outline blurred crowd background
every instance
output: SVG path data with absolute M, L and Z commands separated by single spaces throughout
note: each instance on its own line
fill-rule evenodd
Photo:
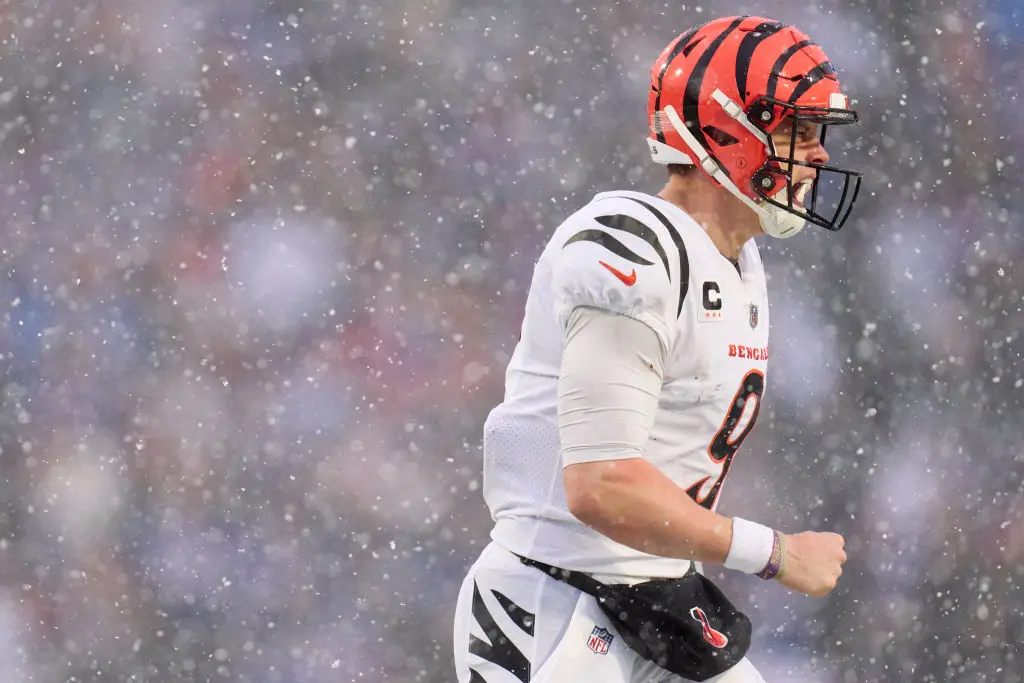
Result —
M 1024 494 L 1022 341 L 1024 8 L 1018 0 L 841 0 L 708 3 L 457 0 L 92 0 L 12 0 L 0 6 L 0 469 L 0 668 L 5 683 L 225 681 L 284 683 L 453 681 L 451 623 L 456 591 L 491 528 L 480 494 L 481 423 L 501 394 L 534 261 L 554 226 L 597 192 L 612 189 L 661 190 L 666 171 L 647 161 L 645 111 L 650 63 L 676 34 L 715 15 L 746 13 L 792 21 L 826 47 L 864 122 L 831 138 L 833 161 L 866 171 L 856 216 L 838 235 L 811 228 L 790 242 L 762 242 L 772 299 L 771 382 L 759 426 L 736 461 L 720 509 L 790 530 L 831 529 L 847 535 L 850 559 L 839 588 L 824 600 L 803 599 L 746 576 L 708 569 L 755 619 L 753 659 L 769 682 L 1024 681 Z

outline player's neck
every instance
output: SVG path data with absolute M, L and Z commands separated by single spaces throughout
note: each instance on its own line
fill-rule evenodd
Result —
M 745 243 L 755 236 L 762 233 L 757 216 L 741 202 L 700 173 L 691 173 L 683 176 L 673 175 L 658 196 L 681 208 L 701 226 L 718 249 L 727 258 L 736 262 Z

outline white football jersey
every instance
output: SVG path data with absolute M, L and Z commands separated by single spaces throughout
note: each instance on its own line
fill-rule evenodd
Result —
M 665 375 L 657 411 L 644 456 L 704 507 L 715 509 L 734 456 L 756 420 L 765 386 L 769 324 L 765 276 L 757 247 L 752 240 L 743 247 L 737 267 L 721 254 L 703 229 L 677 206 L 646 193 L 604 192 L 560 224 L 538 260 L 528 296 L 520 339 L 507 369 L 505 400 L 490 413 L 484 427 L 484 497 L 495 521 L 492 539 L 513 552 L 558 566 L 620 580 L 680 576 L 689 568 L 689 561 L 654 556 L 626 547 L 583 525 L 568 510 L 564 492 L 557 412 L 557 388 L 565 329 L 572 310 L 579 306 L 599 307 L 637 319 L 652 327 L 666 350 Z

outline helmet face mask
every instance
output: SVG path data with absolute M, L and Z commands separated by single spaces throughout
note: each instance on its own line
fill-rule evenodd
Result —
M 764 18 L 743 16 L 713 20 L 681 35 L 666 47 L 652 68 L 648 108 L 650 130 L 648 139 L 652 160 L 661 164 L 693 164 L 759 214 L 764 232 L 776 237 L 792 237 L 808 222 L 830 230 L 839 230 L 848 218 L 860 190 L 860 172 L 807 160 L 798 149 L 797 135 L 801 122 L 819 125 L 821 145 L 830 126 L 856 124 L 859 119 L 840 90 L 834 67 L 820 47 L 793 27 Z M 788 154 L 778 154 L 775 142 L 784 122 L 792 122 Z M 811 168 L 814 172 L 796 171 L 799 167 Z
M 801 217 L 812 224 L 837 232 L 848 219 L 858 195 L 862 179 L 861 173 L 849 169 L 797 159 L 798 133 L 801 121 L 820 126 L 818 142 L 823 148 L 829 127 L 835 125 L 849 125 L 859 123 L 856 112 L 846 108 L 828 108 L 796 106 L 776 99 L 764 97 L 757 100 L 746 112 L 751 122 L 763 128 L 765 122 L 782 120 L 791 122 L 788 156 L 778 155 L 774 144 L 769 137 L 770 152 L 767 161 L 752 177 L 753 189 L 763 202 Z M 803 192 L 793 187 L 793 169 L 797 166 L 815 169 L 815 175 Z M 835 191 L 819 207 L 820 189 L 824 186 L 836 187 Z M 806 191 L 811 193 L 810 202 L 803 201 Z

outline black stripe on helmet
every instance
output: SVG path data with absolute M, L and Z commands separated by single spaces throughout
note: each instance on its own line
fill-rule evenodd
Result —
M 741 99 L 745 99 L 747 95 L 746 89 L 750 64 L 753 55 L 760 44 L 787 26 L 779 22 L 763 22 L 744 37 L 738 49 L 736 68 L 736 76 L 737 86 Z
M 701 147 L 707 149 L 707 141 L 699 123 L 699 111 L 700 93 L 706 70 L 715 54 L 727 37 L 748 17 L 742 16 L 737 18 L 712 41 L 700 56 L 687 83 L 682 102 L 682 116 L 684 124 L 688 126 Z
M 669 65 L 679 54 L 685 50 L 689 43 L 700 29 L 707 23 L 705 23 L 691 29 L 678 39 L 662 66 L 658 78 L 654 109 L 655 114 L 654 121 L 656 136 L 659 142 L 665 143 L 666 139 L 661 127 L 659 118 L 657 114 L 661 109 L 661 100 L 663 81 Z
M 789 99 L 789 103 L 795 105 L 799 98 L 810 89 L 813 85 L 827 76 L 837 73 L 830 61 L 825 61 L 808 72 L 803 79 L 799 82 L 792 95 Z
M 804 48 L 815 43 L 810 40 L 804 40 L 793 45 L 788 48 L 778 57 L 771 70 L 766 93 L 767 98 L 774 98 L 778 84 L 779 77 L 787 62 L 797 53 Z

